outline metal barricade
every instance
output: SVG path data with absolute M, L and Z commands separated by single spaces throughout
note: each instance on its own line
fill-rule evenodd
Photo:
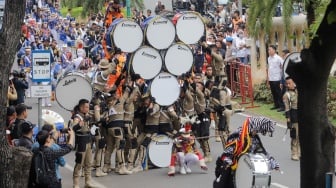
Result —
M 239 62 L 233 61 L 230 65 L 230 71 L 228 77 L 229 78 L 228 83 L 230 84 L 230 88 L 233 92 L 235 97 L 241 97 L 241 104 L 246 104 L 248 105 L 244 107 L 246 108 L 250 108 L 259 107 L 254 105 L 254 99 L 252 83 L 251 72 L 251 66 L 247 64 L 244 64 Z

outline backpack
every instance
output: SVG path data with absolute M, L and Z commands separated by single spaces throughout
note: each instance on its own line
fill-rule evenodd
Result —
M 31 180 L 34 182 L 32 182 L 35 186 L 36 187 L 48 187 L 52 181 L 51 173 L 51 169 L 50 169 L 44 154 L 43 150 L 40 147 L 38 150 L 34 150 L 34 154 L 32 159 L 31 170 Z

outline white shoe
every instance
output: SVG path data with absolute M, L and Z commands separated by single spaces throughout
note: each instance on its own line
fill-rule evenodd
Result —
M 189 166 L 187 165 L 185 165 L 185 167 L 186 173 L 191 174 L 189 173 L 193 173 L 192 172 Z
M 180 168 L 180 174 L 181 174 L 185 175 L 186 173 L 186 171 L 184 167 L 182 165 Z
M 140 165 L 138 165 L 132 169 L 132 172 L 136 173 L 142 171 L 143 171 L 143 167 Z

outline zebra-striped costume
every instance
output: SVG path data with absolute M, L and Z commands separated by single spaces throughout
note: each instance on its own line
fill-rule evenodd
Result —
M 216 179 L 214 183 L 214 187 L 221 187 L 223 184 L 226 187 L 232 187 L 233 181 L 233 173 L 230 172 L 235 171 L 239 157 L 245 153 L 263 153 L 269 160 L 271 169 L 279 169 L 279 164 L 270 154 L 266 152 L 258 135 L 258 132 L 265 136 L 268 132 L 270 136 L 272 136 L 276 122 L 264 117 L 250 117 L 245 120 L 243 125 L 239 127 L 237 131 L 231 134 L 228 138 L 227 143 L 221 157 L 218 158 L 216 164 L 216 169 L 215 173 L 216 175 Z

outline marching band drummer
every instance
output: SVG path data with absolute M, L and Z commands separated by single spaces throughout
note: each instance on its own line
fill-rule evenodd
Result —
M 107 147 L 104 158 L 104 163 L 103 172 L 110 172 L 111 166 L 111 156 L 115 148 L 116 150 L 116 158 L 117 162 L 116 167 L 116 172 L 121 175 L 132 174 L 132 171 L 126 170 L 126 163 L 125 158 L 124 151 L 126 144 L 124 128 L 124 105 L 126 100 L 129 96 L 132 91 L 133 87 L 133 82 L 129 82 L 126 86 L 125 90 L 122 96 L 121 96 L 114 92 L 111 96 L 107 98 L 108 115 L 107 122 L 107 134 L 106 139 Z
M 133 172 L 137 172 L 145 170 L 144 169 L 142 164 L 144 163 L 145 159 L 146 151 L 153 137 L 156 136 L 159 130 L 160 107 L 157 103 L 156 103 L 154 98 L 148 95 L 145 95 L 143 99 L 143 106 L 145 107 L 146 111 L 146 119 L 143 132 L 138 136 L 138 143 L 142 143 L 141 144 L 138 148 L 138 158 L 136 162 L 135 169 L 134 167 Z
M 246 153 L 261 153 L 265 155 L 269 161 L 271 169 L 279 170 L 280 167 L 278 162 L 267 152 L 262 143 L 258 133 L 265 135 L 269 132 L 269 136 L 272 136 L 276 122 L 264 117 L 248 117 L 244 122 L 242 126 L 238 128 L 238 130 L 230 135 L 227 143 L 221 156 L 217 158 L 215 172 L 216 178 L 213 183 L 213 188 L 234 188 L 234 174 L 238 164 L 239 157 Z

